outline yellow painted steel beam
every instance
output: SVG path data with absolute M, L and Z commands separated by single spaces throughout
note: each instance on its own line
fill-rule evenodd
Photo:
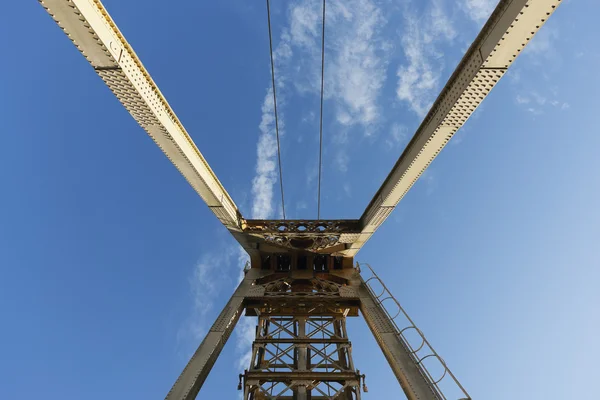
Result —
M 353 257 L 381 225 L 448 142 L 461 127 L 502 77 L 515 59 L 561 3 L 561 0 L 501 0 L 485 25 L 465 55 L 386 179 L 364 212 L 361 218 L 361 233 L 356 241 L 342 255 Z
M 214 173 L 149 74 L 100 1 L 96 0 L 38 0 L 72 41 L 119 100 L 175 166 L 223 224 L 233 232 L 240 232 L 241 215 L 237 207 Z

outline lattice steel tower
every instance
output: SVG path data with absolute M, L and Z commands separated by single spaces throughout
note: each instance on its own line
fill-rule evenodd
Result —
M 168 395 L 168 399 L 194 398 L 241 315 L 258 317 L 250 364 L 240 377 L 239 389 L 244 391 L 244 399 L 361 399 L 361 389 L 366 389 L 365 377 L 356 367 L 352 358 L 352 348 L 346 328 L 346 318 L 362 315 L 386 357 L 403 388 L 411 399 L 442 399 L 444 387 L 441 382 L 450 383 L 461 391 L 461 398 L 469 397 L 444 364 L 443 376 L 435 378 L 422 361 L 431 358 L 442 361 L 384 285 L 369 267 L 361 275 L 359 266 L 352 265 L 352 258 L 331 254 L 345 247 L 346 238 L 357 235 L 361 225 L 356 221 L 275 221 L 247 220 L 245 228 L 251 237 L 255 236 L 261 240 L 261 251 L 252 256 L 243 280 Z M 419 340 L 411 341 L 408 333 L 416 334 Z
M 406 397 L 411 400 L 471 399 L 449 369 L 371 268 L 363 268 L 363 276 L 354 260 L 357 253 L 390 214 L 433 160 L 496 84 L 533 36 L 560 4 L 561 0 L 501 0 L 456 69 L 391 171 L 359 219 L 347 220 L 324 220 L 320 218 L 320 201 L 318 220 L 283 220 L 253 220 L 245 219 L 208 164 L 152 79 L 99 0 L 38 0 L 83 54 L 96 72 L 251 257 L 242 281 L 168 394 L 167 400 L 194 399 L 241 315 L 255 316 L 257 321 L 250 366 L 240 376 L 240 387 L 246 400 L 271 399 L 360 399 L 364 388 L 364 377 L 354 365 L 350 336 L 346 329 L 346 318 L 362 315 L 382 350 Z M 323 0 L 322 55 L 325 49 L 325 4 Z M 323 105 L 323 73 L 321 79 L 321 116 Z M 275 80 L 273 76 L 274 107 L 276 111 Z M 118 138 L 109 137 L 118 146 Z M 282 199 L 283 207 L 283 184 L 280 180 Z M 319 133 L 322 141 L 322 124 Z

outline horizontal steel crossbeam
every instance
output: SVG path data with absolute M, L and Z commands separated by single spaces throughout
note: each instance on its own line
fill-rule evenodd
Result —
M 246 376 L 249 380 L 272 381 L 284 381 L 292 379 L 297 380 L 331 381 L 352 381 L 350 380 L 358 381 L 359 377 L 355 372 L 316 372 L 312 371 L 302 372 L 267 372 L 249 371 Z

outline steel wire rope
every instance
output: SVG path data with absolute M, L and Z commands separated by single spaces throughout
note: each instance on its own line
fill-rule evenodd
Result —
M 283 219 L 286 220 L 284 201 L 284 193 L 283 184 L 282 169 L 281 158 L 280 143 L 278 121 L 275 79 L 274 62 L 272 40 L 271 20 L 270 11 L 270 1 L 266 0 L 268 22 L 269 42 L 271 69 L 273 100 L 274 108 L 275 124 L 277 147 L 278 158 L 279 174 L 280 188 L 282 201 L 282 209 Z
M 321 81 L 320 104 L 320 113 L 319 136 L 319 162 L 318 185 L 318 220 L 320 220 L 321 196 L 321 188 L 322 166 L 322 156 L 323 134 L 323 114 L 324 92 L 324 65 L 325 43 L 325 20 L 326 4 L 326 0 L 323 0 L 322 13 L 322 30 L 321 53 Z

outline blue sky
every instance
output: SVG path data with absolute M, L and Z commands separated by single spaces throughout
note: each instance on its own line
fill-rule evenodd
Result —
M 235 286 L 243 258 L 238 246 L 185 181 L 128 114 L 36 1 L 8 3 L 0 17 L 0 33 L 5 39 L 4 62 L 0 63 L 0 114 L 4 141 L 0 149 L 0 316 L 0 399 L 163 398 Z M 596 116 L 600 105 L 598 1 L 566 0 L 499 84 L 356 258 L 373 266 L 475 399 L 558 399 L 587 397 L 598 374 L 600 314 L 600 257 L 597 250 L 600 237 L 600 160 L 596 150 L 600 144 Z M 327 24 L 322 215 L 326 218 L 358 218 L 491 10 L 488 0 L 437 0 L 419 1 L 330 0 Z M 161 2 L 104 0 L 105 5 L 245 216 L 279 218 L 280 208 L 269 98 L 270 76 L 264 1 L 180 2 L 168 8 Z M 316 218 L 316 175 L 318 148 L 319 1 L 273 1 L 273 27 L 282 128 L 282 156 L 287 215 L 291 218 Z M 400 389 L 362 320 L 349 321 L 355 363 L 367 376 L 370 398 L 402 397 Z M 243 370 L 249 321 L 243 321 L 227 345 L 200 394 L 200 398 L 236 398 L 237 374 Z

